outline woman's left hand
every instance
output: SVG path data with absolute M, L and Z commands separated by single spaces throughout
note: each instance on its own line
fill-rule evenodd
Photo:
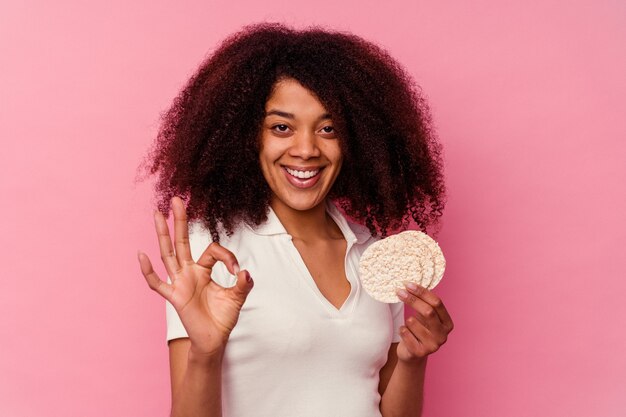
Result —
M 438 350 L 446 342 L 448 334 L 453 330 L 453 322 L 440 298 L 432 292 L 420 286 L 410 283 L 397 292 L 399 298 L 407 305 L 416 311 L 416 315 L 407 318 L 404 325 L 400 327 L 401 340 L 397 347 L 398 360 L 411 363 L 423 362 L 428 355 Z

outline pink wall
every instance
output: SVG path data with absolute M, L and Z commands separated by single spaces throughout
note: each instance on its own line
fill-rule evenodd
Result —
M 223 37 L 250 21 L 278 20 L 300 26 L 314 22 L 349 30 L 382 44 L 408 68 L 428 94 L 446 153 L 449 200 L 440 241 L 449 262 L 446 276 L 436 292 L 444 299 L 457 325 L 447 344 L 428 361 L 425 416 L 501 417 L 552 416 L 623 416 L 626 412 L 625 256 L 626 168 L 626 8 L 622 1 L 540 1 L 404 2 L 272 0 L 263 2 L 190 1 L 175 7 L 166 1 L 50 2 L 21 1 L 0 3 L 0 158 L 2 290 L 0 294 L 0 416 L 165 416 L 170 402 L 163 302 L 146 288 L 134 258 L 138 247 L 156 257 L 157 247 L 152 232 L 149 184 L 133 185 L 135 169 L 155 133 L 159 116 L 207 52 Z

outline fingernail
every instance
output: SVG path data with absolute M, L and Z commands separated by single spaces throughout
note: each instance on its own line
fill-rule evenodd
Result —
M 234 263 L 233 268 L 233 269 L 235 273 L 236 276 L 240 271 L 240 268 L 238 264 L 239 263 Z
M 418 288 L 417 284 L 413 282 L 408 282 L 407 284 L 406 282 L 406 286 L 409 290 L 413 291 L 416 291 Z
M 248 283 L 252 282 L 252 279 L 249 272 L 246 269 L 246 280 Z
M 401 289 L 397 291 L 397 294 L 400 299 L 404 300 L 408 298 L 408 292 L 402 289 Z

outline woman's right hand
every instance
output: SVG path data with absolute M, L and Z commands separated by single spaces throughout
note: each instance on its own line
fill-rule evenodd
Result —
M 234 253 L 214 242 L 208 246 L 195 263 L 192 258 L 189 242 L 187 217 L 183 201 L 176 196 L 172 200 L 172 209 L 174 216 L 175 252 L 170 236 L 166 220 L 160 212 L 155 212 L 155 224 L 162 259 L 172 284 L 162 281 L 153 269 L 151 262 L 146 254 L 137 252 L 141 271 L 150 287 L 174 306 L 188 334 L 191 343 L 190 352 L 197 355 L 209 357 L 222 354 L 230 334 L 238 320 L 241 308 L 254 284 L 247 270 L 240 270 Z M 230 288 L 221 287 L 211 279 L 212 268 L 219 261 L 223 262 L 230 273 L 237 276 L 236 285 Z

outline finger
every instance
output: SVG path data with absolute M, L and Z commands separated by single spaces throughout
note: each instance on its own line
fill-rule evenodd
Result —
M 404 295 L 403 296 L 399 290 L 398 295 L 406 304 L 412 308 L 415 313 L 415 317 L 425 326 L 434 331 L 439 331 L 443 328 L 443 324 L 435 308 L 420 298 L 416 297 L 409 292 L 405 292 L 406 298 L 403 299 Z
M 447 341 L 447 332 L 441 329 L 441 328 L 434 330 L 425 325 L 418 317 L 408 317 L 406 320 L 406 326 L 411 332 L 421 343 L 432 351 L 436 350 Z
M 147 255 L 139 251 L 138 252 L 138 258 L 140 266 L 141 271 L 146 281 L 151 289 L 158 293 L 163 297 L 169 301 L 170 301 L 171 297 L 173 291 L 171 285 L 168 284 L 162 281 L 153 269 L 152 265 Z
M 436 309 L 429 304 L 412 293 L 405 290 L 398 290 L 397 295 L 404 303 L 412 308 L 420 318 L 421 321 L 430 328 L 434 328 L 442 325 L 440 318 Z
M 245 270 L 241 270 L 237 275 L 237 280 L 235 284 L 231 289 L 231 290 L 236 297 L 242 301 L 243 303 L 252 289 L 254 283 L 249 271 Z
M 174 219 L 174 226 L 175 248 L 177 259 L 180 265 L 193 263 L 193 258 L 192 260 L 189 241 L 188 224 L 185 206 L 182 200 L 178 197 L 173 197 L 171 203 Z
M 236 275 L 241 271 L 237 260 L 234 254 L 229 250 L 223 247 L 216 242 L 212 242 L 205 250 L 196 262 L 197 264 L 206 268 L 213 268 L 217 261 L 220 261 L 224 263 L 231 274 Z
M 399 331 L 401 339 L 405 344 L 409 352 L 415 357 L 421 357 L 426 356 L 427 352 L 425 347 L 406 326 L 401 326 Z
M 174 281 L 176 275 L 181 269 L 176 257 L 169 234 L 167 223 L 163 215 L 159 211 L 155 211 L 155 226 L 157 233 L 161 256 L 163 262 L 170 278 Z
M 433 308 L 434 308 L 442 323 L 451 329 L 453 325 L 452 324 L 452 320 L 445 306 L 440 298 L 435 294 L 431 291 L 425 288 L 414 283 L 406 283 L 406 290 L 412 294 L 416 297 L 421 299 L 427 303 Z

